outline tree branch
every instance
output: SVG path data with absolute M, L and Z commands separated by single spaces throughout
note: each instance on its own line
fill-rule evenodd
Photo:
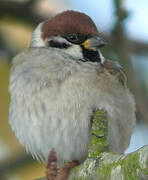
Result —
M 105 152 L 103 151 L 107 150 L 108 144 L 107 140 L 108 136 L 107 131 L 108 133 L 108 123 L 106 118 L 106 114 L 102 111 L 97 111 L 96 115 L 94 119 L 92 130 L 92 133 L 95 133 L 98 137 L 101 133 L 103 135 L 103 139 L 99 138 L 96 138 L 96 136 L 93 136 L 89 151 L 89 156 L 85 162 L 81 165 L 73 169 L 68 180 L 122 180 L 147 180 L 148 178 L 148 146 L 145 146 L 138 150 L 132 153 L 128 154 L 117 154 L 110 152 Z M 46 180 L 46 178 L 44 177 L 36 180 Z
M 113 154 L 109 152 L 105 152 L 100 154 L 100 158 L 88 158 L 84 163 L 84 164 L 72 170 L 71 174 L 68 180 L 99 180 L 97 179 L 104 180 L 133 180 L 131 179 L 138 180 L 147 180 L 148 178 L 148 146 L 145 146 L 140 149 L 134 152 L 127 155 L 123 155 Z M 46 178 L 44 177 L 36 180 L 46 180 Z
M 74 170 L 73 171 L 69 179 L 70 180 L 75 180 L 73 179 L 81 180 L 85 179 L 86 180 L 98 179 L 105 180 L 125 180 L 138 179 L 136 180 L 148 179 L 148 146 L 144 146 L 144 147 L 135 152 L 132 153 L 127 155 L 120 155 L 114 154 L 107 152 L 101 153 L 100 156 L 99 160 L 96 158 L 88 158 L 83 165 Z

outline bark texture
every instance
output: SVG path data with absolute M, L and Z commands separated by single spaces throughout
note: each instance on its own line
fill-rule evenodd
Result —
M 92 141 L 89 148 L 89 156 L 85 162 L 81 165 L 75 168 L 71 171 L 71 174 L 68 180 L 148 180 L 148 145 L 147 145 L 132 153 L 128 154 L 114 154 L 111 152 L 107 152 L 108 148 L 107 133 L 108 125 L 107 121 L 106 114 L 104 111 L 100 110 L 101 111 L 97 111 L 93 121 L 92 131 L 93 137 L 92 136 Z M 46 180 L 46 178 L 44 177 L 36 180 Z

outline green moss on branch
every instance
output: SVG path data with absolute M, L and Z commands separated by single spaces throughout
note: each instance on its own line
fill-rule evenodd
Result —
M 81 165 L 72 170 L 70 175 L 69 180 L 147 180 L 148 178 L 148 146 L 145 146 L 138 150 L 132 153 L 124 155 L 125 154 L 114 154 L 110 152 L 104 152 L 108 150 L 107 132 L 108 128 L 108 124 L 106 116 L 106 113 L 101 110 L 96 112 L 93 123 L 92 128 L 92 134 L 94 134 L 92 137 L 92 141 L 89 147 L 89 152 L 90 150 L 89 156 L 85 162 Z M 37 179 L 40 180 L 46 180 L 46 178 L 41 178 L 43 179 Z

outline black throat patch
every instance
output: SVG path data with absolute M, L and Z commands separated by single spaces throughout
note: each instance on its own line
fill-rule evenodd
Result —
M 81 46 L 84 59 L 87 61 L 96 62 L 101 62 L 101 58 L 99 52 L 98 51 L 88 50 L 86 49 L 82 46 Z

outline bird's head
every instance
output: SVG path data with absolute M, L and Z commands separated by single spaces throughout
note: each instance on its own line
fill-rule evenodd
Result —
M 86 61 L 99 62 L 103 63 L 104 59 L 99 50 L 102 47 L 106 45 L 105 41 L 101 38 L 95 24 L 94 23 L 89 16 L 85 15 L 87 14 L 69 10 L 71 11 L 66 11 L 57 15 L 54 17 L 44 22 L 39 24 L 33 33 L 31 44 L 31 47 L 50 47 L 57 48 L 62 50 L 70 55 L 80 59 L 84 59 Z

